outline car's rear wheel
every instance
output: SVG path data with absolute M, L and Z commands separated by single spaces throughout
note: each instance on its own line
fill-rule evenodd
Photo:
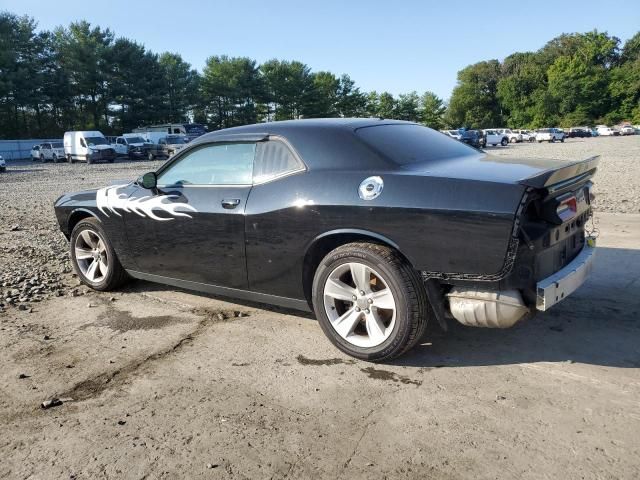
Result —
M 381 361 L 397 357 L 412 348 L 424 334 L 430 312 L 423 283 L 418 274 L 396 251 L 388 247 L 369 243 L 350 243 L 337 248 L 331 252 L 322 260 L 315 273 L 312 294 L 314 309 L 322 329 L 334 345 L 347 354 L 360 359 L 372 361 Z
M 67 159 L 68 163 L 74 163 L 74 160 L 71 154 L 69 154 L 68 156 L 67 154 Z
M 56 154 L 54 154 L 52 158 L 54 163 L 58 163 L 58 158 Z
M 107 291 L 115 289 L 126 281 L 127 275 L 116 256 L 115 252 L 104 231 L 97 220 L 93 218 L 87 218 L 79 222 L 73 229 L 70 242 L 70 249 L 72 264 L 81 282 L 96 290 Z

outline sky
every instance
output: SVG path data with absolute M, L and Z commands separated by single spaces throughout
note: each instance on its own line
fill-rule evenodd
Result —
M 207 1 L 185 0 L 170 2 L 159 0 L 105 0 L 101 2 L 84 0 L 0 0 L 0 9 L 35 18 L 41 29 L 50 29 L 82 19 L 111 30 L 117 35 L 135 40 L 156 53 L 167 51 L 179 53 L 198 70 L 202 70 L 207 58 L 213 55 L 246 56 L 261 62 L 274 58 L 303 61 L 315 71 L 327 70 L 337 74 L 347 73 L 363 91 L 388 91 L 395 95 L 415 90 L 419 92 L 430 90 L 447 100 L 456 83 L 456 74 L 463 67 L 482 60 L 503 58 L 516 51 L 534 51 L 561 33 L 584 32 L 596 29 L 616 36 L 624 41 L 640 30 L 640 3 L 636 0 L 560 2 L 513 1 L 469 2 L 440 2 L 409 0 L 315 0 L 266 0 Z

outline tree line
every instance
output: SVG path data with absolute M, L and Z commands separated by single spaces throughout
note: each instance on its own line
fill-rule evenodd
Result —
M 348 75 L 337 75 L 326 71 L 314 72 L 303 62 L 273 59 L 261 64 L 247 57 L 211 56 L 199 73 L 177 53 L 153 53 L 134 40 L 116 37 L 112 31 L 81 21 L 50 31 L 38 31 L 36 20 L 3 11 L 0 15 L 0 138 L 60 137 L 65 130 L 96 129 L 106 134 L 125 132 L 139 126 L 162 123 L 193 121 L 206 124 L 211 130 L 264 121 L 321 117 L 360 117 L 364 116 L 396 118 L 422 122 L 436 128 L 443 127 L 444 101 L 430 91 L 420 95 L 414 92 L 396 97 L 387 92 L 362 92 Z
M 458 82 L 449 101 L 446 120 L 448 124 L 477 127 L 505 125 L 516 128 L 532 128 L 558 126 L 594 125 L 600 123 L 611 125 L 624 121 L 640 124 L 640 31 L 622 45 L 619 39 L 602 32 L 593 31 L 585 33 L 564 34 L 551 40 L 537 52 L 516 52 L 500 62 L 496 60 L 483 61 L 462 69 L 458 74 Z
M 489 60 L 466 67 L 458 73 L 458 81 L 448 105 L 432 92 L 411 92 L 395 96 L 388 92 L 363 92 L 347 74 L 338 75 L 327 71 L 315 72 L 303 62 L 273 59 L 260 64 L 247 57 L 210 56 L 200 73 L 177 53 L 155 53 L 133 40 L 116 36 L 113 31 L 81 21 L 49 31 L 39 31 L 33 18 L 0 11 L 0 138 L 60 137 L 65 130 L 96 129 L 107 134 L 125 132 L 139 126 L 162 123 L 191 121 L 207 124 L 210 130 L 264 121 L 321 117 L 379 117 L 416 121 L 437 129 L 448 127 L 480 128 L 503 125 L 520 128 L 576 124 L 613 123 L 624 120 L 640 123 L 640 32 L 621 47 L 619 39 L 599 32 L 565 35 L 552 40 L 537 52 L 515 53 L 503 61 Z

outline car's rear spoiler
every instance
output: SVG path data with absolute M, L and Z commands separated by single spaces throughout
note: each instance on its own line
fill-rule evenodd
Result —
M 575 183 L 579 179 L 576 177 L 587 178 L 593 175 L 599 163 L 600 156 L 597 155 L 581 161 L 574 162 L 562 167 L 554 169 L 549 169 L 526 178 L 519 181 L 520 184 L 535 188 L 547 188 L 569 183 Z

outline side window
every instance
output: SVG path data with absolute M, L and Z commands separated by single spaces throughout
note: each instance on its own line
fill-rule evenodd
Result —
M 302 169 L 304 167 L 300 161 L 296 158 L 288 147 L 283 143 L 279 141 L 269 141 L 259 143 L 257 147 L 256 157 L 253 174 L 253 183 L 261 183 L 282 175 Z
M 158 178 L 158 185 L 246 185 L 251 184 L 253 165 L 256 147 L 255 143 L 231 143 L 204 146 L 188 153 L 183 156 L 161 173 Z

